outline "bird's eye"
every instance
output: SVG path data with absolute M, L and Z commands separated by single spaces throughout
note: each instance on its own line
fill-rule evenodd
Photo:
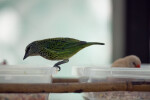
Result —
M 135 66 L 136 66 L 136 63 L 135 62 L 131 63 Z

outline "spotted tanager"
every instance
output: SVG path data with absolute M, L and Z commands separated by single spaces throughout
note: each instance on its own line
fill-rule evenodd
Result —
M 25 54 L 23 59 L 24 59 L 30 56 L 41 56 L 49 60 L 62 60 L 58 62 L 52 67 L 56 67 L 59 68 L 59 72 L 60 70 L 61 69 L 59 65 L 64 64 L 62 63 L 66 63 L 70 60 L 68 59 L 77 53 L 77 52 L 86 47 L 93 45 L 104 45 L 104 43 L 95 42 L 91 42 L 81 41 L 76 39 L 70 38 L 49 38 L 51 39 L 47 39 L 35 41 L 31 43 L 28 45 L 27 46 L 25 50 Z

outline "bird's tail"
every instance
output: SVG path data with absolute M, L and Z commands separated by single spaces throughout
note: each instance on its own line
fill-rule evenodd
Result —
M 95 42 L 89 42 L 81 41 L 80 44 L 80 46 L 83 48 L 93 45 L 105 45 L 105 43 Z M 83 46 L 81 46 L 81 45 L 82 45 Z
M 79 43 L 73 46 L 76 53 L 82 49 L 92 45 L 105 45 L 105 43 L 93 42 L 80 41 Z
M 95 42 L 87 42 L 88 45 L 105 45 L 105 43 Z

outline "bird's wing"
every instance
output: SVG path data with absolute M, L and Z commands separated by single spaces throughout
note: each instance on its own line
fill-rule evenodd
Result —
M 41 45 L 48 49 L 50 49 L 56 51 L 61 51 L 65 49 L 70 48 L 79 44 L 84 41 L 75 40 L 77 39 L 67 38 L 54 38 L 52 39 L 47 39 L 40 41 Z

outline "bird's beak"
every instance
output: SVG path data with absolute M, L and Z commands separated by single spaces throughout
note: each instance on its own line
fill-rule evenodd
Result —
M 24 54 L 23 60 L 27 58 L 28 56 L 26 52 L 25 55 Z
M 136 64 L 136 68 L 140 68 L 140 67 L 139 63 L 137 66 Z

